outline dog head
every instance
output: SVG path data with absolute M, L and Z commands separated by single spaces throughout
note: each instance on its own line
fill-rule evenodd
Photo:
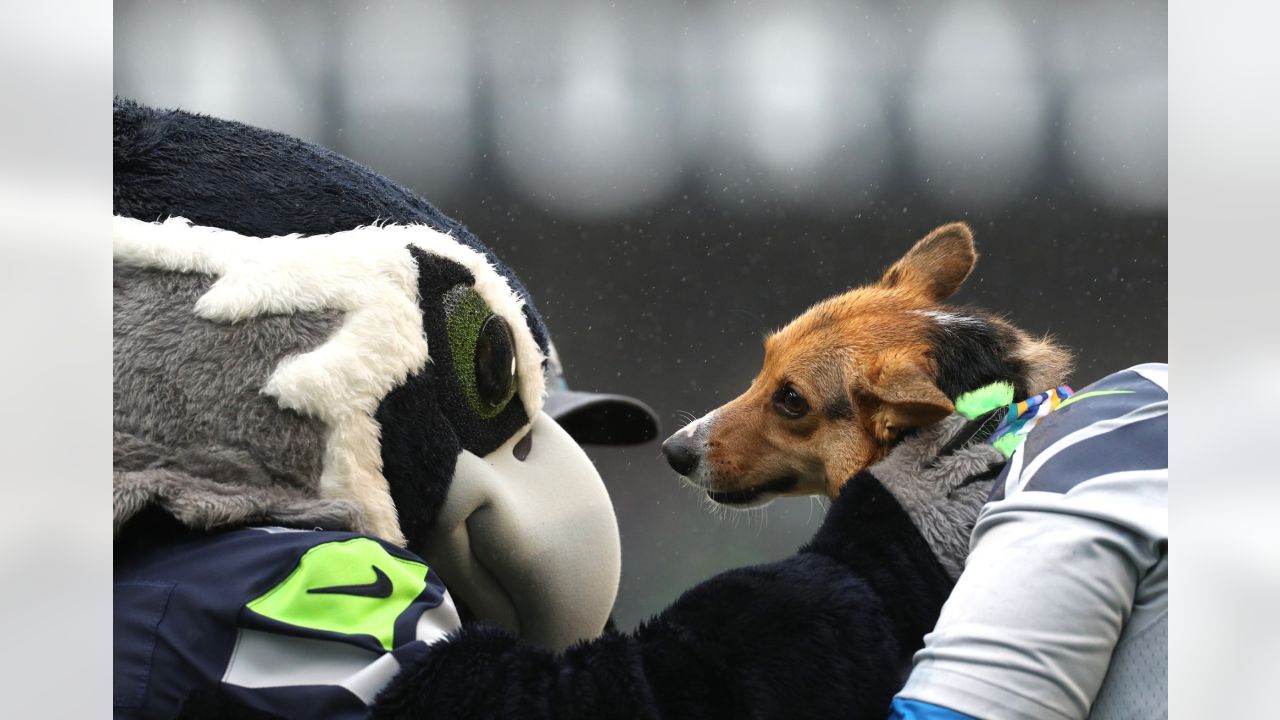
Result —
M 1001 319 L 976 310 L 943 305 L 971 273 L 977 258 L 971 231 L 962 223 L 941 226 L 919 241 L 875 283 L 820 302 L 766 339 L 764 365 L 745 393 L 680 430 L 663 443 L 663 452 L 672 468 L 721 504 L 742 507 L 761 505 L 780 495 L 837 494 L 845 481 L 883 457 L 907 431 L 934 423 L 954 411 L 953 399 L 964 392 L 1001 380 L 1013 383 L 1018 398 L 1062 383 L 1070 364 L 1070 354 L 1047 339 L 1034 339 Z

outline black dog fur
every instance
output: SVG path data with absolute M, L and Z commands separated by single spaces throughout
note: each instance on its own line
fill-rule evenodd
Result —
M 947 397 L 954 398 L 992 383 L 1004 381 L 1014 386 L 1015 400 L 1019 401 L 1045 388 L 1031 388 L 1027 386 L 1027 364 L 1015 357 L 1015 350 L 1019 344 L 1017 331 L 1005 322 L 980 309 L 958 305 L 952 309 L 973 321 L 952 325 L 937 324 L 930 332 L 931 354 L 938 368 L 937 386 Z

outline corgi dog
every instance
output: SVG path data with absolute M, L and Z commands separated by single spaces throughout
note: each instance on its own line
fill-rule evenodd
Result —
M 944 304 L 968 277 L 978 259 L 971 230 L 964 223 L 954 223 L 935 228 L 874 282 L 818 303 L 766 339 L 763 366 L 745 393 L 681 429 L 663 443 L 662 452 L 672 468 L 719 504 L 741 508 L 760 506 L 779 496 L 823 494 L 834 498 L 846 481 L 884 457 L 905 432 L 937 422 L 954 411 L 953 401 L 962 394 L 1000 380 L 1011 383 L 1017 400 L 1064 383 L 1071 366 L 1072 354 L 1048 337 L 1035 338 L 997 316 L 978 309 Z

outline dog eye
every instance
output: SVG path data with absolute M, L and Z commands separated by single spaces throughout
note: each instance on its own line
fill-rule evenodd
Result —
M 779 389 L 774 395 L 773 402 L 775 409 L 784 416 L 792 418 L 799 418 L 809 411 L 809 405 L 794 387 L 788 384 Z

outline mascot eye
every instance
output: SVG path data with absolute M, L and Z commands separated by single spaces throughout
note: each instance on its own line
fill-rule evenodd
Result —
M 504 404 L 511 396 L 515 383 L 515 369 L 514 340 L 510 327 L 503 318 L 495 315 L 488 318 L 481 329 L 477 340 L 474 366 L 477 393 L 480 399 L 490 407 Z
M 467 401 L 473 411 L 482 418 L 488 419 L 496 416 L 503 411 L 516 392 L 516 365 L 514 337 L 510 325 L 501 317 L 493 314 L 471 286 L 460 285 L 449 291 L 443 299 L 446 311 L 449 340 L 455 371 Z

